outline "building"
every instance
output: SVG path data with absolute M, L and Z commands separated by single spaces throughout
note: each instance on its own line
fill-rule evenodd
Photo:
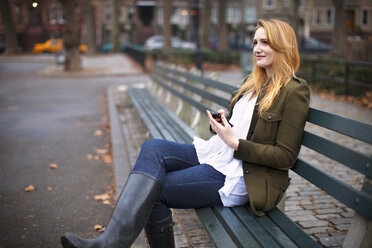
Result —
M 261 1 L 255 0 L 227 0 L 226 19 L 228 24 L 230 42 L 234 45 L 248 44 L 258 18 L 276 18 L 286 21 L 296 28 L 299 37 L 303 36 L 307 37 L 312 36 L 330 44 L 334 22 L 335 11 L 331 0 L 265 0 Z M 34 43 L 42 42 L 51 37 L 61 37 L 64 31 L 65 21 L 62 7 L 58 0 L 10 0 L 17 31 L 18 39 L 24 51 L 30 51 Z M 124 42 L 128 41 L 132 43 L 141 44 L 150 36 L 162 33 L 163 21 L 163 0 L 118 0 L 120 6 L 120 29 L 121 33 L 120 40 Z M 344 25 L 350 37 L 359 37 L 363 39 L 371 39 L 372 33 L 372 4 L 370 0 L 345 0 L 344 4 L 348 22 Z M 199 3 L 200 11 L 199 21 L 203 19 L 203 12 L 204 0 L 172 0 L 172 13 L 171 22 L 173 34 L 187 40 L 192 40 L 194 31 L 192 24 L 192 11 L 196 4 Z M 97 49 L 106 43 L 112 43 L 113 17 L 113 11 L 112 0 L 90 0 L 93 6 L 96 39 Z M 218 33 L 218 1 L 209 0 L 211 5 L 210 11 L 211 21 L 209 31 L 211 46 Z M 81 42 L 85 43 L 86 30 L 84 24 L 84 16 L 85 12 L 82 7 L 82 0 L 77 0 L 81 3 L 79 9 L 81 17 Z M 3 28 L 0 22 L 0 41 L 4 40 Z M 297 1 L 298 8 L 294 7 Z

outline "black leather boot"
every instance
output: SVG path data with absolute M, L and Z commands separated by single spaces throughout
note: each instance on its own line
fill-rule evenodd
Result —
M 151 248 L 175 248 L 175 243 L 174 239 L 173 226 L 172 215 L 170 215 L 170 216 L 163 220 L 156 222 L 148 222 L 145 227 L 146 237 L 147 235 L 148 242 Z
M 130 247 L 140 233 L 147 222 L 155 202 L 162 188 L 162 184 L 154 177 L 145 173 L 139 172 L 132 172 L 129 176 L 127 181 L 120 195 L 108 224 L 103 234 L 96 238 L 92 239 L 83 239 L 72 233 L 67 233 L 61 237 L 61 243 L 64 248 L 120 248 Z

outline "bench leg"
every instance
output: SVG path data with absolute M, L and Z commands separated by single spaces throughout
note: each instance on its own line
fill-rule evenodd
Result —
M 342 246 L 344 248 L 368 248 L 372 247 L 372 221 L 367 220 L 358 214 L 356 212 L 354 216 L 349 230 Z
M 372 221 L 369 221 L 365 218 L 357 213 L 355 213 L 349 230 L 346 236 L 342 248 L 368 248 L 372 247 Z M 366 176 L 363 183 L 362 191 L 368 192 L 372 192 L 372 179 Z

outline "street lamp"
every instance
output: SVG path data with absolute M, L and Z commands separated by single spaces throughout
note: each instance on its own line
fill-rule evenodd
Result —
M 33 9 L 34 8 L 38 7 L 38 3 L 37 2 L 33 2 L 32 5 Z
M 199 9 L 200 11 L 199 4 L 199 0 L 193 0 L 192 4 L 192 8 L 190 11 L 190 15 L 192 16 L 193 24 L 193 39 L 194 41 L 195 39 L 197 48 L 196 53 L 196 66 L 203 74 L 202 65 L 202 53 L 200 47 L 201 49 L 199 30 Z

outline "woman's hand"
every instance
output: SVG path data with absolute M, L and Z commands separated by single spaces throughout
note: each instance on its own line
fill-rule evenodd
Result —
M 224 142 L 227 145 L 232 148 L 236 150 L 238 149 L 239 141 L 235 136 L 232 129 L 225 116 L 225 112 L 222 108 L 218 112 L 221 116 L 221 118 L 222 122 L 218 122 L 212 117 L 211 113 L 207 109 L 207 114 L 209 118 L 211 127 L 218 135 Z

